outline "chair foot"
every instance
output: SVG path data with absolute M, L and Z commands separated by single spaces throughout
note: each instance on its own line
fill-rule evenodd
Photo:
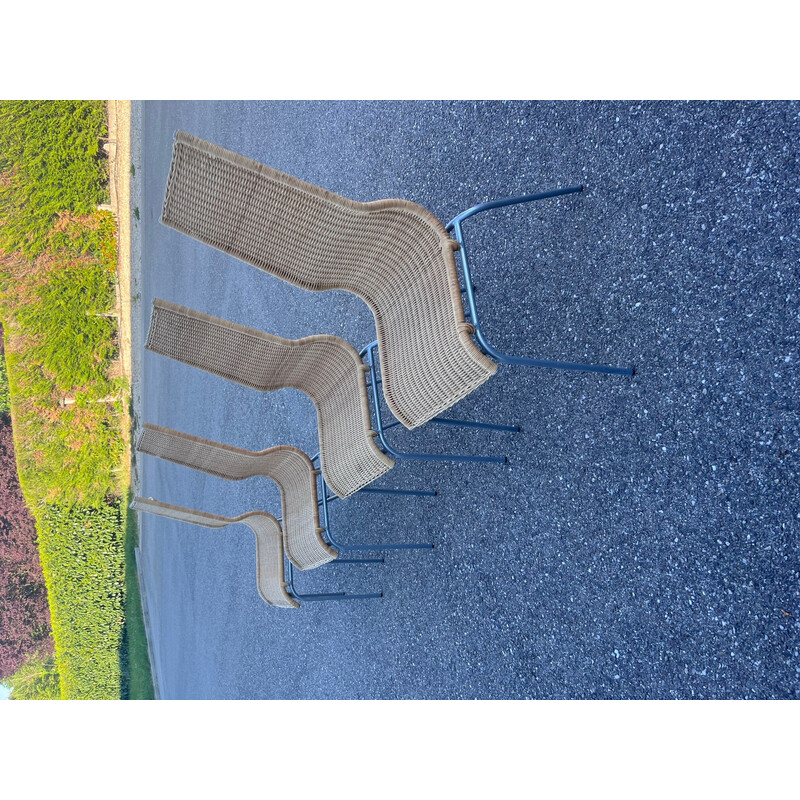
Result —
M 404 453 L 387 448 L 392 456 L 398 459 L 438 461 L 474 462 L 479 463 L 507 463 L 507 457 L 479 456 L 467 456 L 451 454 L 444 455 L 436 454 Z
M 386 494 L 416 496 L 437 496 L 437 492 L 435 490 L 431 491 L 417 490 L 391 489 L 387 489 L 375 487 L 365 487 L 359 490 L 360 492 Z
M 335 560 L 329 563 L 360 563 L 364 564 L 369 563 L 378 563 L 382 564 L 386 562 L 384 558 L 367 559 L 356 559 L 340 558 L 336 558 Z
M 481 344 L 493 358 L 503 363 L 525 366 L 530 366 L 575 371 L 590 372 L 628 376 L 634 376 L 634 368 L 613 367 L 609 366 L 557 361 L 509 356 L 498 351 L 490 345 L 480 335 Z
M 360 594 L 348 594 L 344 593 L 334 594 L 322 594 L 300 595 L 294 595 L 298 600 L 305 601 L 343 600 L 372 599 L 379 599 L 385 596 L 381 593 Z
M 343 551 L 354 550 L 393 550 L 416 549 L 434 549 L 433 543 L 403 543 L 399 544 L 371 544 L 341 545 L 337 548 Z
M 520 432 L 522 428 L 518 425 L 503 425 L 445 418 L 435 417 L 429 422 L 438 424 L 462 427 L 468 427 L 480 429 L 493 430 L 507 432 Z

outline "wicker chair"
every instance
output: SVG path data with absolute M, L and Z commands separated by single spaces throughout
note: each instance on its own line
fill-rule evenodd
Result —
M 318 567 L 335 559 L 341 562 L 352 562 L 357 560 L 340 558 L 337 551 L 415 549 L 432 549 L 432 544 L 396 544 L 344 545 L 334 540 L 328 515 L 324 480 L 322 496 L 325 514 L 325 528 L 320 527 L 319 505 L 317 489 L 318 472 L 305 452 L 293 447 L 282 445 L 258 452 L 242 449 L 145 422 L 136 449 L 140 452 L 228 480 L 241 480 L 262 475 L 275 482 L 280 492 L 282 513 L 280 521 L 283 531 L 285 552 L 290 561 L 301 570 Z M 332 544 L 327 543 L 322 536 L 323 530 Z M 369 562 L 382 562 L 384 559 L 368 559 Z
M 282 515 L 280 520 L 283 531 L 285 552 L 290 561 L 300 569 L 316 568 L 337 558 L 338 553 L 323 540 L 316 497 L 316 472 L 308 456 L 299 449 L 288 446 L 276 446 L 260 452 L 253 452 L 211 441 L 145 422 L 137 446 L 139 451 L 228 480 L 240 480 L 259 475 L 269 478 L 277 484 L 281 498 Z
M 366 599 L 383 597 L 382 593 L 359 594 L 331 593 L 304 594 L 297 591 L 294 586 L 291 561 L 289 564 L 289 580 L 285 581 L 283 539 L 280 525 L 273 515 L 256 510 L 236 517 L 226 517 L 168 504 L 149 498 L 136 497 L 130 505 L 132 509 L 200 526 L 217 529 L 238 523 L 246 524 L 256 536 L 257 574 L 257 588 L 262 599 L 271 606 L 299 609 L 300 601 L 313 600 Z
M 362 298 L 374 313 L 386 404 L 401 423 L 411 430 L 430 420 L 490 379 L 498 365 L 476 346 L 470 335 L 475 334 L 482 348 L 500 362 L 632 375 L 630 369 L 506 356 L 488 343 L 480 328 L 464 246 L 462 222 L 477 213 L 504 206 L 582 191 L 581 186 L 485 203 L 460 214 L 446 228 L 434 215 L 416 203 L 391 199 L 362 203 L 347 199 L 179 130 L 175 139 L 161 222 L 295 285 L 311 291 L 347 290 Z M 466 321 L 454 252 L 461 249 L 471 320 Z
M 253 512 L 232 518 L 220 516 L 167 504 L 148 498 L 136 497 L 131 505 L 132 509 L 210 528 L 221 528 L 240 522 L 251 528 L 256 538 L 257 562 L 257 587 L 262 599 L 270 605 L 289 608 L 299 608 L 299 603 L 287 590 L 288 584 L 284 579 L 284 564 L 281 529 L 276 519 L 267 513 Z
M 319 335 L 296 340 L 288 340 L 157 299 L 153 303 L 152 318 L 146 347 L 150 350 L 251 388 L 266 392 L 284 388 L 295 388 L 310 396 L 317 410 L 321 468 L 327 484 L 341 498 L 347 497 L 378 478 L 393 467 L 394 462 L 376 446 L 370 424 L 368 397 L 364 379 L 365 367 L 357 351 L 345 341 L 335 336 Z
M 369 383 L 370 366 L 364 365 L 358 352 L 342 339 L 327 335 L 288 340 L 155 298 L 146 349 L 252 388 L 267 391 L 290 387 L 304 391 L 314 402 L 317 409 L 320 450 L 311 460 L 319 459 L 324 480 L 338 497 L 344 498 L 362 489 L 392 493 L 398 490 L 367 488 L 370 483 L 392 468 L 394 461 L 375 445 L 377 436 L 386 450 L 396 458 L 418 460 L 505 463 L 507 457 L 499 456 L 402 452 L 391 447 L 384 433 L 393 425 L 382 423 L 376 382 Z M 438 418 L 430 422 L 517 433 L 520 427 Z M 371 429 L 369 386 L 374 389 L 372 400 L 379 431 Z M 436 494 L 432 492 L 402 490 L 403 494 Z M 368 348 L 364 350 L 372 361 L 373 353 Z

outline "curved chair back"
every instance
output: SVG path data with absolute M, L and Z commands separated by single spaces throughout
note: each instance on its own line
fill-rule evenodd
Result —
M 152 319 L 146 347 L 150 350 L 251 388 L 266 392 L 284 388 L 299 389 L 311 398 L 317 411 L 321 469 L 327 484 L 340 497 L 347 497 L 378 478 L 393 467 L 394 462 L 376 446 L 370 424 L 368 397 L 363 373 L 368 369 L 352 346 L 337 336 L 321 335 L 289 340 L 157 299 L 153 303 Z
M 233 518 L 224 517 L 165 503 L 148 498 L 136 497 L 131 504 L 132 509 L 210 528 L 222 528 L 234 523 L 242 523 L 250 527 L 256 538 L 257 568 L 257 585 L 260 596 L 269 605 L 288 608 L 299 608 L 299 604 L 287 591 L 288 584 L 284 579 L 284 565 L 281 528 L 276 519 L 266 512 L 252 512 Z
M 282 512 L 281 524 L 286 554 L 292 563 L 301 570 L 315 568 L 336 559 L 338 553 L 322 539 L 317 497 L 316 472 L 309 457 L 299 449 L 289 446 L 277 446 L 258 452 L 238 448 L 145 422 L 136 449 L 141 452 L 228 480 L 240 480 L 256 476 L 265 476 L 276 483 L 280 492 Z
M 382 370 L 383 390 L 388 406 L 401 423 L 411 429 L 422 425 L 480 386 L 494 374 L 498 365 L 482 353 L 470 337 L 473 327 L 465 321 L 454 252 L 459 247 L 436 217 L 417 203 L 395 199 L 363 203 L 345 198 L 181 131 L 176 133 L 161 222 L 295 285 L 311 291 L 348 290 L 363 299 L 374 314 Z

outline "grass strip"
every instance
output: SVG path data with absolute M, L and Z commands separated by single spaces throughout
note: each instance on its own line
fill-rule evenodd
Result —
M 154 699 L 154 690 L 149 659 L 147 642 L 135 555 L 135 549 L 138 545 L 138 529 L 136 513 L 128 507 L 133 498 L 129 487 L 122 498 L 125 510 L 125 583 L 126 587 L 125 610 L 125 622 L 120 662 L 123 679 L 123 697 L 133 700 L 144 699 Z

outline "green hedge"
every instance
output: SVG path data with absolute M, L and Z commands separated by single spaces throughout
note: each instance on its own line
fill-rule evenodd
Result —
M 118 503 L 93 508 L 46 505 L 36 511 L 43 568 L 48 586 L 56 654 L 61 680 L 61 696 L 66 699 L 111 699 L 121 697 L 120 653 L 124 622 L 125 570 L 123 540 L 123 521 Z

